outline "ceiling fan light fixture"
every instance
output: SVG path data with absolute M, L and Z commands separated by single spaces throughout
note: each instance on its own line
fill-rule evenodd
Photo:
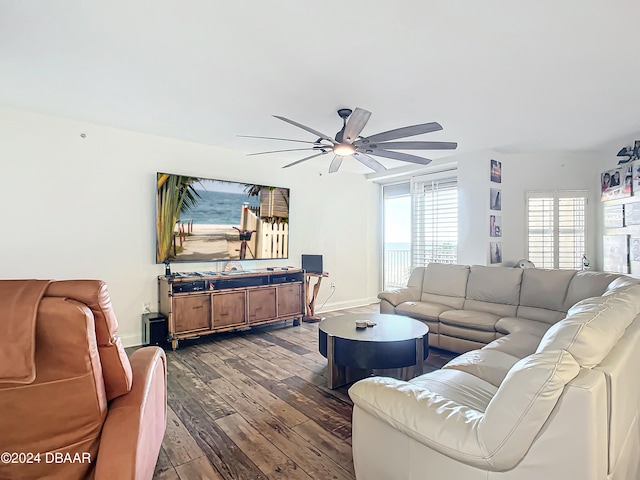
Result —
M 356 149 L 353 145 L 344 143 L 340 143 L 340 144 L 334 146 L 333 149 L 333 153 L 339 156 L 347 156 L 351 155 L 355 153 Z

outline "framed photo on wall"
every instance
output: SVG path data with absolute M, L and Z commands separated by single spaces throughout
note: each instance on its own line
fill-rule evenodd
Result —
M 604 207 L 604 228 L 620 228 L 624 227 L 624 221 L 625 217 L 624 212 L 624 205 L 620 204 L 621 205 L 608 205 Z
M 490 237 L 502 237 L 502 215 L 490 215 Z
M 634 236 L 630 236 L 630 273 L 634 275 L 640 274 L 640 237 Z
M 490 242 L 490 263 L 493 264 L 498 264 L 502 263 L 502 251 L 501 242 Z
M 604 272 L 621 273 L 625 274 L 629 273 L 629 254 L 628 245 L 629 235 L 603 235 L 603 268 Z
M 606 171 L 601 174 L 601 200 L 605 201 L 618 198 L 623 198 L 631 196 L 633 179 L 633 172 L 632 165 L 626 165 Z
M 624 225 L 627 226 L 636 225 L 640 225 L 640 202 L 635 202 L 633 203 L 629 203 L 625 204 L 624 209 Z
M 490 210 L 501 211 L 501 202 L 502 198 L 501 191 L 500 189 L 492 188 L 490 190 Z
M 490 163 L 491 165 L 491 182 L 497 183 L 501 183 L 501 162 L 491 159 Z
M 640 161 L 631 161 L 632 177 L 632 196 L 640 196 Z

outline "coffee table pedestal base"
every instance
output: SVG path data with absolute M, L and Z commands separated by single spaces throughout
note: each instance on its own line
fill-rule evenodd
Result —
M 386 376 L 407 381 L 423 373 L 424 353 L 424 343 L 422 337 L 415 339 L 415 364 L 400 368 L 378 369 L 367 369 L 337 364 L 334 362 L 335 352 L 335 336 L 327 334 L 327 358 L 328 362 L 327 371 L 327 381 L 329 389 L 335 389 L 368 377 L 372 375 L 379 376 Z

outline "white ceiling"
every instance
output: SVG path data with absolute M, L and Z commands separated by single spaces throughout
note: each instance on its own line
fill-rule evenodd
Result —
M 342 126 L 336 110 L 341 107 L 362 107 L 374 113 L 362 135 L 413 124 L 438 120 L 445 129 L 422 139 L 458 141 L 460 153 L 489 149 L 505 152 L 576 151 L 597 149 L 612 140 L 640 132 L 640 2 L 636 0 L 385 0 L 270 0 L 226 1 L 216 0 L 3 0 L 0 4 L 0 104 L 115 127 L 240 150 L 244 153 L 297 146 L 293 144 L 238 138 L 238 134 L 271 136 L 315 140 L 310 134 L 271 117 L 279 114 L 332 135 Z M 254 158 L 280 166 L 304 156 L 298 153 Z M 329 155 L 310 161 L 328 167 Z M 401 163 L 380 160 L 390 167 Z

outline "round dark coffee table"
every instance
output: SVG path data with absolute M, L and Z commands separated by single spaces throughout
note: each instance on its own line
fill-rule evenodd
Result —
M 393 376 L 406 380 L 422 373 L 422 365 L 428 354 L 428 326 L 420 321 L 404 316 L 385 314 L 348 314 L 327 318 L 319 323 L 319 352 L 328 359 L 328 387 L 333 389 L 373 374 Z M 356 319 L 376 322 L 375 326 L 360 329 L 355 326 Z

